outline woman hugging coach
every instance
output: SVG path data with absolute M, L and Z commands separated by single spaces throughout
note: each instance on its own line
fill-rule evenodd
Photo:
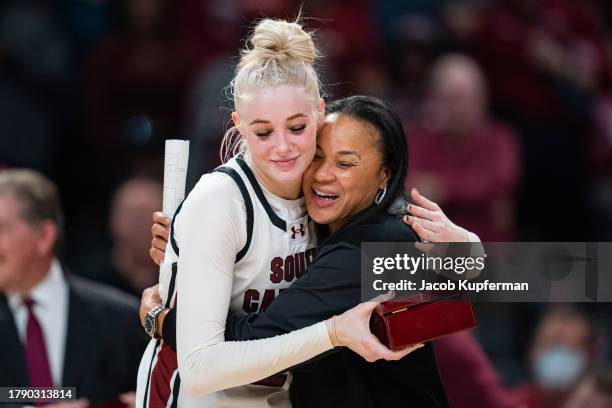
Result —
M 392 209 L 404 210 L 406 202 L 404 192 L 408 155 L 405 135 L 399 118 L 382 100 L 365 96 L 353 96 L 327 104 L 325 122 L 317 136 L 316 155 L 303 176 L 303 192 L 309 215 L 317 224 L 318 255 L 305 274 L 283 291 L 263 312 L 239 316 L 230 314 L 226 322 L 225 337 L 227 341 L 262 339 L 291 332 L 335 316 L 337 330 L 334 345 L 350 346 L 351 339 L 365 339 L 364 344 L 353 349 L 375 349 L 377 341 L 367 329 L 374 302 L 361 303 L 360 242 L 390 241 L 415 242 L 417 238 L 413 230 L 402 222 L 400 215 L 394 215 Z M 292 369 L 293 377 L 290 390 L 293 407 L 392 407 L 399 406 L 426 407 L 448 407 L 447 397 L 438 373 L 432 343 L 428 344 L 398 361 L 368 361 L 346 347 L 336 347 L 333 351 Z M 153 235 L 161 242 L 151 248 L 162 254 L 169 230 L 157 219 L 158 234 Z M 175 323 L 173 318 L 164 322 L 160 331 L 165 341 L 174 344 Z M 141 313 L 156 296 L 156 287 L 144 292 Z M 454 241 L 462 239 L 464 230 L 459 235 Z M 343 313 L 351 308 L 352 314 Z
M 364 96 L 354 96 L 327 104 L 325 123 L 318 135 L 316 156 L 304 175 L 303 190 L 309 215 L 319 226 L 317 258 L 304 275 L 282 293 L 260 315 L 230 316 L 226 325 L 226 340 L 241 340 L 270 337 L 299 329 L 341 313 L 359 304 L 361 300 L 360 274 L 361 242 L 382 241 L 418 241 L 412 229 L 403 224 L 399 216 L 390 214 L 390 208 L 405 208 L 404 185 L 408 163 L 408 152 L 403 128 L 397 115 L 381 100 Z M 309 364 L 294 368 L 291 389 L 291 399 L 294 407 L 386 407 L 403 406 L 426 407 L 447 407 L 448 402 L 437 371 L 433 347 L 430 343 L 398 361 L 379 361 L 370 363 L 348 349 L 342 348 Z M 364 305 L 363 319 L 369 319 L 371 308 Z M 340 331 L 338 335 L 341 344 L 343 335 Z M 344 314 L 335 319 L 344 319 Z

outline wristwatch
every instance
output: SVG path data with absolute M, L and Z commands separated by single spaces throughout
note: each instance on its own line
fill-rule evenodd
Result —
M 159 338 L 160 336 L 156 334 L 156 324 L 157 316 L 165 309 L 160 305 L 156 306 L 145 315 L 144 322 L 143 326 L 145 331 L 150 337 L 155 338 Z

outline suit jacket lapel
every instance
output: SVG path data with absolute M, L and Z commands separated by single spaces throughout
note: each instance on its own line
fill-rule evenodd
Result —
M 78 386 L 86 373 L 79 372 L 79 364 L 82 370 L 84 362 L 91 358 L 92 353 L 90 351 L 96 348 L 94 336 L 90 335 L 91 325 L 96 323 L 90 320 L 86 303 L 75 290 L 67 275 L 69 287 L 69 300 L 68 323 L 64 361 L 63 374 L 63 385 L 68 386 Z
M 11 380 L 14 385 L 18 385 L 27 386 L 29 382 L 24 351 L 21 343 L 19 337 L 12 313 L 5 296 L 0 294 L 0 334 L 0 353 L 2 364 L 2 371 L 6 370 L 6 378 L 3 374 L 0 378 L 4 378 L 4 381 Z

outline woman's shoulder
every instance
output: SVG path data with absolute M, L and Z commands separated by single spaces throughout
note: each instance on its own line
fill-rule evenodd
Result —
M 380 211 L 369 218 L 357 224 L 348 226 L 338 233 L 338 235 L 330 240 L 330 243 L 350 245 L 360 248 L 362 242 L 417 242 L 418 238 L 413 229 L 402 221 L 401 216 L 388 214 L 386 211 Z
M 241 210 L 244 205 L 244 200 L 241 192 L 235 180 L 233 180 L 228 174 L 214 170 L 203 175 L 186 197 L 183 204 L 180 212 L 180 216 L 186 213 L 190 213 L 200 217 L 206 214 L 213 214 L 221 212 L 226 213 L 229 211 L 231 213 Z
M 184 238 L 189 231 L 199 230 L 200 232 L 211 231 L 218 234 L 222 231 L 233 231 L 239 242 L 243 241 L 246 236 L 246 223 L 245 200 L 235 180 L 226 173 L 213 171 L 203 175 L 186 197 L 175 215 L 175 222 L 173 222 L 173 231 L 176 231 L 176 239 Z
M 241 194 L 237 182 L 233 178 L 225 169 L 231 169 L 231 166 L 226 165 L 222 165 L 202 175 L 191 191 L 188 196 L 198 197 L 213 198 L 217 201 L 225 201 L 233 196 L 240 196 Z
M 407 241 L 411 242 L 418 241 L 416 234 L 410 226 L 404 223 L 399 215 L 394 215 L 390 214 L 385 211 L 380 211 L 372 217 L 357 225 L 355 233 L 363 238 L 362 241 L 380 242 L 389 241 Z

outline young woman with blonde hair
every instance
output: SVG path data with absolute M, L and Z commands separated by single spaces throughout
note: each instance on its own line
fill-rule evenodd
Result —
M 244 313 L 261 311 L 284 289 L 304 271 L 315 255 L 316 237 L 302 197 L 302 175 L 315 156 L 317 127 L 323 123 L 325 104 L 321 97 L 319 79 L 314 68 L 317 52 L 311 37 L 298 23 L 265 19 L 258 23 L 250 40 L 251 46 L 244 50 L 232 84 L 235 111 L 231 115 L 235 125 L 224 137 L 224 151 L 232 157 L 222 166 L 203 176 L 177 211 L 160 277 L 160 291 L 165 308 L 176 308 L 176 353 L 168 342 L 153 338 L 141 361 L 137 395 L 137 406 L 201 406 L 245 407 L 290 406 L 287 394 L 289 380 L 282 376 L 277 384 L 245 385 L 283 371 L 340 345 L 348 347 L 369 360 L 401 358 L 415 348 L 393 353 L 380 344 L 369 332 L 363 307 L 348 312 L 348 318 L 327 320 L 284 335 L 262 340 L 227 342 L 223 339 L 227 312 Z M 150 316 L 154 322 L 167 313 L 158 309 Z M 233 143 L 236 130 L 240 135 L 237 143 Z M 344 342 L 337 341 L 339 332 Z

